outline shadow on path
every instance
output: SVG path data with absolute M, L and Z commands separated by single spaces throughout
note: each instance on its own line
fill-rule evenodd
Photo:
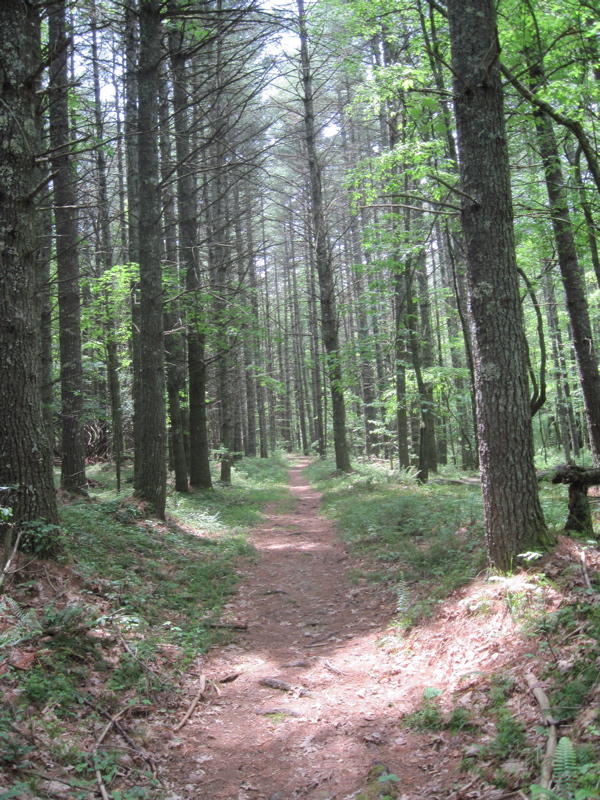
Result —
M 237 596 L 226 609 L 231 618 L 248 624 L 236 643 L 210 653 L 201 668 L 211 682 L 239 673 L 236 679 L 210 690 L 189 722 L 173 740 L 171 752 L 182 777 L 177 797 L 219 800 L 291 800 L 302 796 L 314 800 L 349 800 L 360 790 L 373 763 L 382 762 L 399 777 L 398 794 L 409 800 L 444 797 L 461 754 L 442 736 L 411 734 L 401 728 L 399 718 L 421 698 L 426 674 L 399 679 L 392 655 L 384 653 L 377 643 L 395 610 L 392 594 L 382 600 L 382 589 L 362 583 L 353 586 L 346 575 L 351 565 L 347 550 L 330 521 L 319 515 L 320 495 L 308 485 L 301 471 L 309 459 L 299 459 L 289 471 L 290 488 L 297 501 L 291 513 L 272 513 L 252 535 L 259 559 L 247 566 Z M 263 683 L 271 678 L 290 687 L 285 691 Z

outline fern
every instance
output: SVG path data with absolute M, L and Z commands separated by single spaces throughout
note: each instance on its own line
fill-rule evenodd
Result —
M 408 588 L 405 580 L 401 577 L 396 587 L 396 614 L 402 615 L 406 613 L 410 606 L 410 598 Z
M 532 800 L 537 800 L 537 798 L 546 798 L 546 800 L 565 800 L 564 797 L 557 794 L 550 789 L 544 788 L 537 784 L 532 784 L 530 788 Z
M 539 798 L 547 798 L 547 800 L 572 800 L 581 793 L 573 794 L 573 782 L 577 767 L 577 757 L 573 745 L 568 737 L 561 737 L 555 749 L 553 764 L 556 792 L 535 784 L 530 787 L 532 794 L 532 800 Z
M 26 620 L 27 613 L 23 611 L 19 605 L 14 599 L 10 597 L 5 597 L 5 603 L 8 607 L 11 613 L 22 623 Z
M 563 791 L 567 797 L 572 798 L 572 792 L 573 778 L 575 774 L 577 765 L 577 757 L 572 743 L 568 737 L 565 736 L 560 738 L 555 751 L 553 763 L 554 775 L 557 788 Z
M 0 606 L 0 613 L 7 611 L 16 618 L 15 624 L 11 626 L 0 635 L 0 649 L 9 647 L 13 647 L 41 633 L 41 629 L 40 624 L 34 609 L 25 612 L 14 599 L 6 596 Z
M 73 632 L 80 628 L 89 627 L 92 623 L 92 619 L 90 614 L 90 610 L 85 604 L 79 603 L 68 605 L 60 610 L 49 607 L 44 613 L 41 623 L 44 630 L 51 630 L 58 631 L 65 634 Z

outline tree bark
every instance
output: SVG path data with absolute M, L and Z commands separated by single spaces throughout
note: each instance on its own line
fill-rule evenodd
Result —
M 510 570 L 515 556 L 523 551 L 550 547 L 554 541 L 546 527 L 539 501 L 533 454 L 533 433 L 529 402 L 525 337 L 517 274 L 509 164 L 505 127 L 502 89 L 498 64 L 499 49 L 494 0 L 448 0 L 453 76 L 453 91 L 458 137 L 462 199 L 461 218 L 467 256 L 467 277 L 475 363 L 480 458 L 488 556 L 491 564 L 502 570 Z
M 0 83 L 0 139 L 3 148 L 2 167 L 0 171 L 0 398 L 0 506 L 12 509 L 10 522 L 20 526 L 31 521 L 43 521 L 50 527 L 58 524 L 50 447 L 43 420 L 41 400 L 37 379 L 38 361 L 38 320 L 35 300 L 37 243 L 36 213 L 39 195 L 36 191 L 41 175 L 36 161 L 42 149 L 39 123 L 36 73 L 41 64 L 38 5 L 32 2 L 21 0 L 8 0 L 0 4 L 0 51 L 2 55 L 2 79 Z M 57 539 L 52 532 L 44 541 L 32 538 L 29 549 L 36 549 L 36 543 L 42 555 L 49 555 L 57 550 Z M 0 533 L 4 539 L 6 525 L 0 525 Z
M 173 99 L 175 138 L 175 148 L 177 163 L 177 188 L 179 231 L 179 250 L 185 273 L 185 283 L 188 294 L 187 305 L 187 331 L 189 386 L 189 455 L 190 483 L 194 488 L 211 489 L 212 485 L 206 406 L 206 374 L 205 351 L 205 311 L 202 304 L 201 293 L 202 287 L 199 270 L 198 250 L 197 186 L 190 162 L 191 143 L 187 88 L 189 84 L 187 77 L 186 63 L 182 48 L 181 35 L 173 28 L 169 35 L 173 81 Z
M 593 341 L 593 337 L 585 286 L 585 276 L 578 259 L 558 148 L 551 119 L 544 111 L 536 107 L 533 112 L 539 148 L 543 163 L 557 253 L 567 304 L 567 308 L 573 336 L 573 341 L 580 377 L 591 450 L 594 466 L 600 466 L 600 375 Z M 535 64 L 530 66 L 530 75 L 537 82 L 543 81 L 544 75 L 543 64 L 539 57 Z
M 140 316 L 141 389 L 143 398 L 138 434 L 141 438 L 139 455 L 141 462 L 136 470 L 135 494 L 149 503 L 159 518 L 164 518 L 166 497 L 166 422 L 163 323 L 163 300 L 160 231 L 161 208 L 159 187 L 158 120 L 159 66 L 162 55 L 161 34 L 160 0 L 145 0 L 140 6 L 140 64 L 138 78 L 139 105 L 138 112 L 139 127 L 138 140 L 139 198 Z
M 324 206 L 321 181 L 321 173 L 316 146 L 312 75 L 308 50 L 308 34 L 303 0 L 297 0 L 299 19 L 304 115 L 304 122 L 310 182 L 312 220 L 315 246 L 315 261 L 319 280 L 321 311 L 321 324 L 323 340 L 327 356 L 327 372 L 329 377 L 332 405 L 332 420 L 336 468 L 341 471 L 351 472 L 350 456 L 347 442 L 342 368 L 339 349 L 339 327 L 333 271 L 327 238 Z
M 103 142 L 104 136 L 104 123 L 102 115 L 100 76 L 97 37 L 96 2 L 92 2 L 92 49 L 94 92 L 94 112 L 96 135 L 99 143 L 96 152 L 96 163 L 98 179 L 98 202 L 100 222 L 100 258 L 103 271 L 111 270 L 113 263 L 113 252 L 108 197 L 106 156 Z M 104 330 L 107 379 L 111 411 L 112 435 L 112 456 L 115 464 L 117 492 L 121 491 L 121 470 L 123 451 L 123 423 L 120 384 L 118 368 L 118 347 L 114 314 L 111 307 L 110 290 L 105 289 L 104 310 L 102 317 L 102 326 Z
M 66 33 L 66 5 L 64 0 L 59 0 L 49 11 L 49 48 L 51 57 L 50 76 L 51 101 L 49 111 L 49 127 L 53 176 L 59 321 L 62 449 L 61 474 L 61 487 L 68 491 L 85 494 L 87 490 L 85 471 L 85 455 L 82 426 L 83 410 L 83 381 L 78 244 L 78 225 L 76 212 L 75 171 L 70 149 L 68 56 L 69 44 Z
M 189 492 L 187 462 L 184 441 L 183 417 L 180 398 L 185 391 L 185 356 L 179 302 L 173 298 L 164 314 L 167 401 L 169 424 L 169 440 L 170 466 L 175 475 L 175 491 L 183 493 Z M 181 289 L 178 278 L 177 261 L 177 220 L 173 187 L 169 180 L 172 166 L 172 141 L 167 76 L 163 68 L 160 81 L 159 99 L 160 129 L 159 139 L 160 147 L 160 165 L 162 188 L 163 226 L 163 260 L 167 266 L 167 271 L 174 293 Z
M 139 175 L 138 156 L 139 148 L 138 137 L 139 133 L 138 114 L 138 68 L 139 46 L 137 23 L 137 0 L 126 0 L 125 5 L 125 123 L 127 190 L 127 218 L 128 262 L 136 268 L 139 264 L 140 257 L 139 244 Z M 142 461 L 142 413 L 143 399 L 141 383 L 140 314 L 139 297 L 139 279 L 131 279 L 131 344 L 134 465 L 134 486 L 137 486 L 137 473 Z

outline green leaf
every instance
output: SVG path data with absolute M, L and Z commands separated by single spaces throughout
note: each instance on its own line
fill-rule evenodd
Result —
M 394 774 L 390 773 L 391 774 L 386 774 L 382 775 L 378 778 L 378 782 L 380 783 L 393 782 L 399 782 L 399 778 Z

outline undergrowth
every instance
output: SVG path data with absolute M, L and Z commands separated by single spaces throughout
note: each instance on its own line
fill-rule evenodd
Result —
M 438 690 L 427 688 L 419 706 L 401 720 L 407 729 L 439 735 L 449 732 L 478 743 L 465 746 L 463 768 L 475 771 L 482 781 L 501 790 L 529 789 L 532 797 L 546 797 L 556 800 L 581 800 L 600 796 L 600 712 L 594 709 L 600 683 L 600 582 L 596 573 L 591 574 L 591 585 L 585 586 L 580 557 L 593 542 L 574 543 L 569 555 L 549 555 L 537 561 L 519 561 L 517 573 L 504 576 L 490 574 L 486 567 L 485 539 L 480 486 L 431 480 L 426 486 L 419 485 L 411 471 L 394 472 L 375 463 L 358 464 L 351 474 L 336 472 L 330 460 L 313 461 L 306 474 L 323 495 L 323 508 L 334 520 L 356 559 L 355 579 L 375 582 L 395 596 L 396 614 L 380 644 L 395 652 L 406 632 L 434 614 L 439 605 L 460 585 L 473 584 L 458 606 L 468 616 L 496 613 L 502 605 L 524 638 L 530 637 L 532 652 L 526 658 L 536 658 L 536 673 L 547 688 L 552 714 L 564 732 L 574 725 L 574 737 L 583 736 L 585 744 L 573 743 L 574 756 L 568 771 L 558 762 L 554 787 L 546 791 L 533 782 L 539 776 L 547 731 L 542 725 L 533 731 L 518 714 L 523 690 L 509 673 L 482 675 L 483 703 L 470 708 L 458 705 L 444 712 Z M 567 499 L 564 487 L 541 484 L 541 499 L 547 524 L 556 532 L 562 534 L 567 512 Z M 527 662 L 515 666 L 516 671 L 528 671 Z M 554 611 L 548 612 L 547 599 L 552 597 Z M 543 572 L 547 562 L 551 577 Z
M 405 629 L 432 615 L 436 608 L 452 591 L 468 582 L 486 568 L 486 559 L 480 488 L 476 486 L 419 485 L 411 472 L 393 472 L 373 464 L 360 464 L 352 474 L 344 475 L 335 472 L 329 461 L 313 461 L 306 474 L 323 494 L 323 510 L 337 521 L 339 529 L 355 555 L 363 561 L 363 567 L 355 571 L 355 577 L 385 583 L 397 594 L 399 588 L 409 587 L 410 603 L 403 597 L 402 624 Z
M 247 540 L 247 530 L 261 521 L 267 502 L 286 510 L 290 503 L 285 459 L 280 456 L 269 459 L 244 459 L 234 467 L 231 487 L 215 483 L 214 492 L 169 493 L 165 523 L 145 516 L 143 506 L 131 495 L 131 478 L 125 471 L 123 492 L 117 496 L 112 468 L 103 464 L 87 469 L 92 483 L 90 497 L 61 505 L 61 565 L 52 581 L 46 566 L 34 562 L 12 581 L 0 602 L 0 675 L 7 704 L 0 714 L 0 764 L 10 765 L 14 779 L 7 794 L 0 789 L 0 798 L 23 797 L 45 795 L 40 764 L 50 761 L 57 765 L 73 799 L 88 798 L 97 788 L 98 773 L 115 800 L 130 800 L 163 796 L 144 762 L 123 769 L 122 752 L 98 747 L 91 749 L 98 727 L 118 711 L 132 717 L 151 707 L 168 718 L 178 711 L 177 680 L 197 656 L 232 634 L 222 626 L 224 607 L 237 586 L 239 557 L 253 558 L 254 552 Z M 39 586 L 46 585 L 42 598 Z

